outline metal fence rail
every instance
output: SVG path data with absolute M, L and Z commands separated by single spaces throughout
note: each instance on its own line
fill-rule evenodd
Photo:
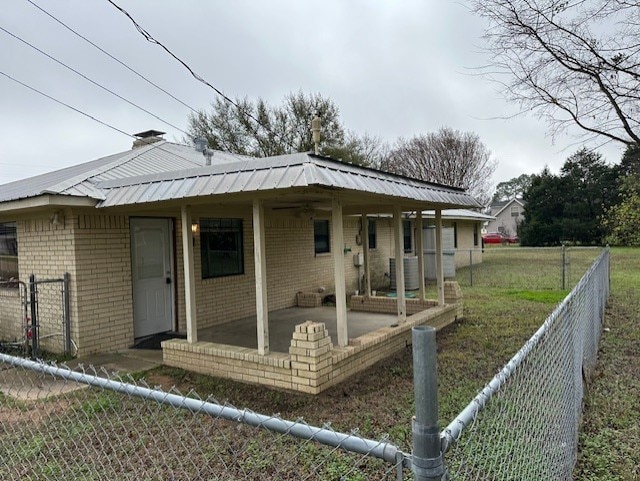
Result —
M 609 294 L 609 252 L 607 248 L 599 257 L 577 285 L 534 335 L 512 359 L 441 434 L 442 446 L 451 479 L 497 480 L 571 480 L 577 454 L 577 439 L 583 399 L 583 383 L 594 367 L 604 314 L 605 304 Z
M 166 391 L 148 386 L 142 381 L 115 378 L 107 373 L 81 369 L 76 371 L 66 368 L 0 354 L 0 470 L 0 479 L 72 479 L 93 480 L 136 479 L 206 480 L 223 479 L 402 479 L 404 454 L 386 440 L 364 439 L 355 433 L 339 433 L 328 427 L 313 427 L 301 420 L 287 421 L 276 415 L 266 416 L 208 399 L 200 399 L 193 392 L 186 396 L 174 390 Z

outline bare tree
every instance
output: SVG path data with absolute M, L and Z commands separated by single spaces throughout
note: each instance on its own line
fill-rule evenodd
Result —
M 477 134 L 470 132 L 462 132 L 445 127 L 434 133 L 430 133 L 416 136 L 410 139 L 399 139 L 381 165 L 382 169 L 399 174 L 427 181 L 463 188 L 476 197 L 483 205 L 487 205 L 491 197 L 491 177 L 496 167 L 496 162 L 491 157 L 491 153 L 481 141 Z
M 482 70 L 486 75 L 504 86 L 507 98 L 520 104 L 523 112 L 532 110 L 549 123 L 552 136 L 565 131 L 570 125 L 577 125 L 583 132 L 583 139 L 621 142 L 628 145 L 640 142 L 640 6 L 637 1 L 625 0 L 474 0 L 475 11 L 490 21 L 485 33 L 486 47 L 493 60 Z

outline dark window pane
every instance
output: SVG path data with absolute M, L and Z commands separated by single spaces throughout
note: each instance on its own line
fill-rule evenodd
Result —
M 218 219 L 206 218 L 200 220 L 201 261 L 202 273 L 202 278 L 220 277 L 244 273 L 243 244 L 243 234 L 242 219 Z
M 0 280 L 18 279 L 19 274 L 18 269 L 18 257 L 17 234 L 16 226 L 15 222 L 11 222 L 7 223 L 0 223 Z
M 328 220 L 314 220 L 314 249 L 316 254 L 321 253 L 326 253 L 330 252 L 329 222 Z

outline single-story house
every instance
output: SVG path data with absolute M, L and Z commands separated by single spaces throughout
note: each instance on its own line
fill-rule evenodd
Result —
M 440 267 L 438 274 L 438 300 L 427 302 L 421 285 L 421 299 L 405 299 L 403 281 L 399 281 L 397 299 L 375 299 L 372 292 L 376 262 L 386 266 L 389 256 L 404 257 L 403 212 L 433 211 L 437 231 L 441 233 L 443 209 L 480 207 L 475 199 L 460 189 L 429 183 L 305 153 L 255 159 L 215 151 L 209 158 L 193 148 L 165 141 L 154 130 L 139 134 L 142 140 L 130 150 L 82 164 L 0 186 L 0 228 L 17 243 L 17 276 L 22 280 L 33 274 L 38 278 L 60 277 L 65 272 L 69 274 L 71 334 L 79 355 L 120 350 L 132 346 L 137 339 L 167 330 L 185 333 L 187 338 L 163 342 L 164 362 L 212 374 L 316 393 L 404 345 L 412 324 L 459 316 L 461 306 L 454 306 L 459 287 L 445 284 Z M 269 313 L 317 297 L 321 290 L 334 294 L 337 338 L 331 339 L 321 323 L 302 323 L 292 335 L 290 352 L 270 352 Z M 244 349 L 198 340 L 198 331 L 249 316 L 256 316 L 257 349 Z M 392 310 L 398 314 L 395 326 L 354 342 L 348 335 L 348 294 L 361 291 L 350 299 L 352 309 Z M 389 229 L 376 229 L 376 216 L 390 213 Z M 404 279 L 403 262 L 396 263 L 396 278 Z M 421 252 L 422 236 L 418 234 L 414 245 Z M 423 221 L 419 214 L 414 221 L 419 228 Z
M 489 214 L 496 219 L 489 220 L 486 228 L 487 232 L 499 232 L 507 236 L 513 236 L 517 235 L 519 225 L 524 219 L 524 199 L 514 198 L 508 200 L 496 202 L 491 204 Z

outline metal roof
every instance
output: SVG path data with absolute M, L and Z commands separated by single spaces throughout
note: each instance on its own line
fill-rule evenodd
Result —
M 478 220 L 476 221 L 495 220 L 494 216 L 485 214 L 478 212 L 465 209 L 443 209 L 442 212 L 442 219 Z M 426 210 L 428 211 L 423 211 L 423 217 L 428 218 L 435 218 L 435 211 L 431 210 Z
M 55 194 L 86 197 L 102 200 L 106 197 L 95 185 L 101 181 L 148 175 L 182 169 L 191 169 L 204 165 L 205 160 L 202 154 L 187 146 L 162 141 L 55 171 L 5 184 L 0 186 L 0 202 L 19 200 L 46 194 Z M 236 162 L 244 157 L 216 151 L 213 157 L 214 163 Z
M 99 207 L 121 206 L 247 192 L 262 192 L 313 187 L 371 194 L 441 205 L 445 207 L 481 207 L 475 199 L 460 189 L 439 185 L 359 166 L 339 162 L 329 158 L 306 153 L 300 153 L 264 158 L 253 158 L 215 151 L 212 165 L 206 167 L 204 157 L 192 147 L 161 141 L 75 166 L 0 186 L 0 202 L 14 201 L 47 194 L 66 195 L 94 199 Z
M 97 207 L 117 206 L 245 192 L 260 192 L 302 187 L 321 187 L 382 195 L 457 207 L 481 207 L 477 200 L 460 189 L 425 182 L 371 169 L 335 161 L 327 158 L 305 153 L 299 153 L 261 159 L 249 159 L 239 162 L 143 176 L 124 178 L 101 182 L 97 185 L 107 196 Z

